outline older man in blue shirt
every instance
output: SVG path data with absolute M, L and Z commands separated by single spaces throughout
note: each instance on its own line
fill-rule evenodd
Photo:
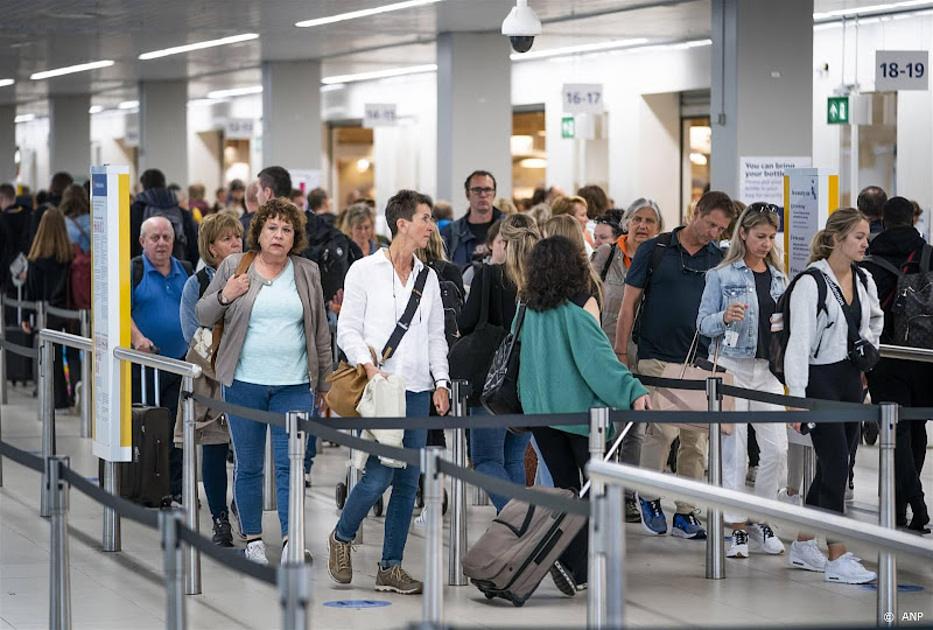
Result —
M 131 261 L 133 287 L 131 301 L 131 339 L 133 348 L 178 359 L 184 359 L 187 349 L 182 330 L 179 310 L 183 288 L 192 271 L 190 263 L 173 258 L 174 233 L 171 221 L 156 215 L 142 222 L 139 240 L 143 253 Z M 159 382 L 160 405 L 169 409 L 172 418 L 176 418 L 181 380 L 179 376 L 161 371 Z M 182 477 L 182 450 L 172 446 L 170 461 L 171 495 L 180 502 Z M 155 383 L 153 372 L 148 370 L 146 382 L 147 403 L 153 404 L 155 399 Z M 133 368 L 133 401 L 141 401 L 141 381 L 138 367 Z

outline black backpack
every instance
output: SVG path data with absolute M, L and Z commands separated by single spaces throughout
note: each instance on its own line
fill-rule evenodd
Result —
M 438 278 L 441 297 L 444 310 L 445 324 L 445 331 L 448 347 L 452 347 L 455 342 L 460 339 L 458 320 L 464 303 L 464 294 L 455 282 L 444 279 L 437 263 L 432 262 L 427 265 L 434 270 Z
M 866 255 L 863 262 L 871 263 L 896 276 L 896 290 L 882 298 L 882 309 L 892 316 L 893 344 L 924 349 L 933 349 L 933 270 L 931 270 L 931 259 L 933 248 L 926 243 L 922 248 L 917 272 L 908 273 L 909 267 L 918 263 L 915 259 L 916 252 L 912 252 L 900 269 L 884 258 Z
M 324 301 L 329 302 L 344 285 L 344 280 L 349 267 L 357 258 L 352 250 L 350 240 L 345 234 L 321 221 L 315 221 L 313 226 L 309 220 L 308 229 L 309 244 L 303 255 L 318 265 L 321 277 Z
M 188 242 L 184 226 L 184 215 L 182 209 L 176 205 L 176 206 L 164 208 L 151 205 L 146 205 L 142 214 L 142 221 L 158 216 L 166 218 L 172 225 L 174 232 L 173 256 L 180 260 L 187 260 Z

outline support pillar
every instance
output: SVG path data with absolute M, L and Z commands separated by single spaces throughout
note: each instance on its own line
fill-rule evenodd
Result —
M 14 155 L 16 147 L 15 130 L 15 125 L 14 121 L 16 113 L 16 104 L 0 106 L 0 183 L 13 183 L 15 179 L 16 173 Z
M 185 188 L 188 182 L 187 117 L 188 84 L 186 80 L 173 80 L 169 81 L 144 81 L 139 84 L 139 173 L 151 168 L 157 168 L 165 174 L 167 183 L 176 183 Z
M 91 156 L 90 129 L 90 116 L 88 112 L 91 101 L 89 94 L 52 95 L 49 99 L 49 164 L 51 173 L 63 171 L 68 172 L 78 181 L 89 179 Z
M 321 67 L 320 61 L 277 61 L 262 63 L 263 105 L 262 138 L 262 167 L 276 165 L 289 169 L 318 170 L 322 168 L 321 101 L 320 91 Z

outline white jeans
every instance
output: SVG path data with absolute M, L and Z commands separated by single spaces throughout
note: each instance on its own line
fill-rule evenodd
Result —
M 787 459 L 788 443 L 785 423 L 755 423 L 754 427 L 760 451 L 760 459 L 754 489 L 755 495 L 765 498 L 776 499 L 779 488 L 785 485 L 787 474 Z M 771 393 L 784 394 L 784 388 L 770 371 L 767 359 L 739 359 L 721 356 L 718 364 L 733 375 L 735 386 Z M 748 464 L 747 449 L 748 423 L 736 423 L 731 435 L 723 435 L 723 448 L 722 473 L 723 487 L 738 490 L 744 487 Z M 735 397 L 735 411 L 784 411 L 780 406 Z M 747 515 L 725 512 L 724 523 L 743 523 L 748 519 Z

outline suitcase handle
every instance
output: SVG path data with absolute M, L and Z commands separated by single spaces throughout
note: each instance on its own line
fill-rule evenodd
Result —
M 520 538 L 526 534 L 533 518 L 535 511 L 535 505 L 529 505 L 529 509 L 527 510 L 526 515 L 521 526 L 517 529 L 508 523 L 497 518 L 492 521 L 501 524 L 508 528 L 517 538 Z

